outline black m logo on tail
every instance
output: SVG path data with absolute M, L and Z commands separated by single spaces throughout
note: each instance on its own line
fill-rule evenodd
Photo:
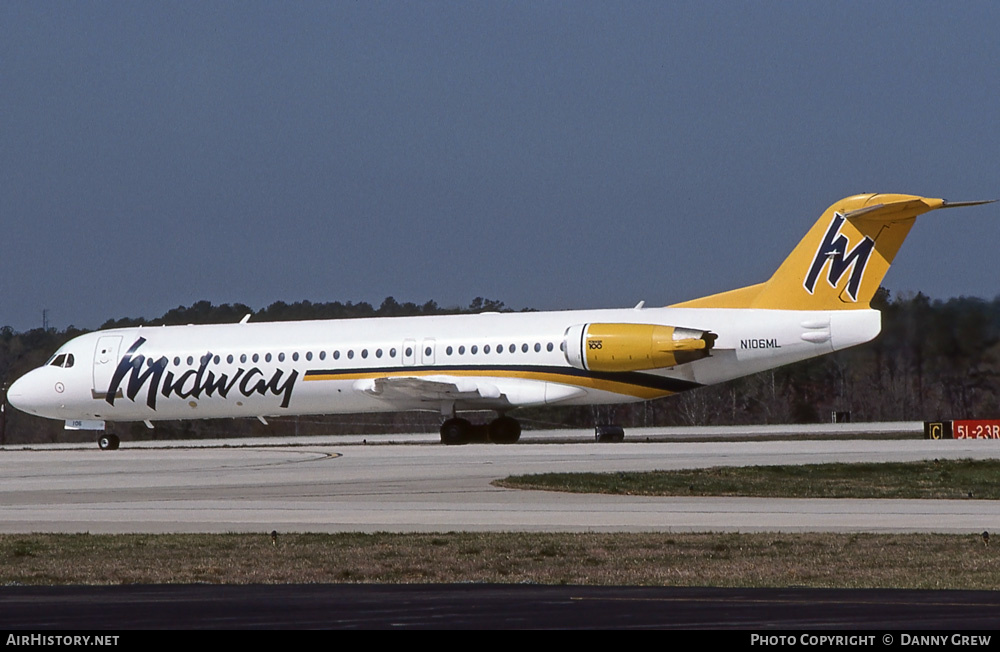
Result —
M 824 266 L 829 264 L 828 281 L 831 287 L 835 288 L 845 273 L 851 268 L 851 273 L 846 289 L 852 300 L 857 301 L 858 292 L 863 275 L 875 243 L 868 235 L 849 252 L 850 241 L 840 231 L 845 219 L 840 213 L 836 213 L 813 260 L 804 284 L 806 291 L 813 295 L 815 286 Z

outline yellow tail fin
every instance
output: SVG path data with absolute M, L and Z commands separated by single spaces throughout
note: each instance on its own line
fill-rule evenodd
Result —
M 876 193 L 851 196 L 831 205 L 767 282 L 682 303 L 674 307 L 701 307 L 818 310 L 867 308 L 917 216 L 934 209 L 989 203 L 985 202 L 952 202 L 909 195 Z

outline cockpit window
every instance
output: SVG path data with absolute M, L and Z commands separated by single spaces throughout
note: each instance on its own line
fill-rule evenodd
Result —
M 55 366 L 65 368 L 69 368 L 73 366 L 74 362 L 74 357 L 72 353 L 66 353 L 62 354 L 59 354 L 53 357 L 49 364 L 51 366 Z

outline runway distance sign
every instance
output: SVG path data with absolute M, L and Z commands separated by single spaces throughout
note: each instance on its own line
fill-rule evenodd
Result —
M 957 420 L 952 422 L 953 439 L 1000 439 L 1000 420 Z

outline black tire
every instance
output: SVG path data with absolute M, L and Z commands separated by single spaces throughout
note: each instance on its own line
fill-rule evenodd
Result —
M 491 443 L 500 444 L 512 444 L 518 442 L 521 432 L 521 426 L 517 420 L 506 416 L 502 416 L 490 422 L 488 429 L 489 439 Z
M 472 426 L 470 422 L 464 419 L 458 418 L 452 418 L 447 420 L 441 425 L 440 432 L 442 444 L 449 445 L 459 445 L 469 443 L 469 437 Z
M 467 443 L 489 443 L 488 424 L 472 424 L 470 427 L 467 438 Z
M 624 441 L 624 429 L 616 425 L 600 425 L 595 427 L 595 438 L 598 443 L 619 443 Z
M 116 435 L 107 433 L 98 438 L 97 442 L 100 449 L 103 450 L 118 450 L 120 445 L 120 438 Z

